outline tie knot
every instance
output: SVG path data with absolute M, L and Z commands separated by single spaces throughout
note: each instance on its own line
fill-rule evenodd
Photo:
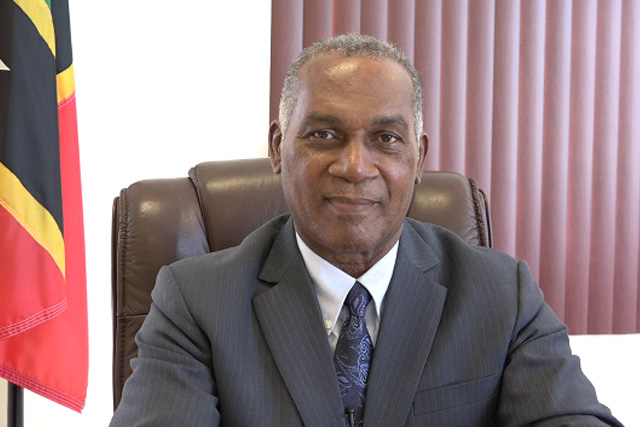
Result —
M 346 299 L 345 303 L 349 309 L 351 316 L 364 317 L 366 308 L 371 298 L 371 296 L 365 287 L 358 282 L 356 282 L 349 292 Z

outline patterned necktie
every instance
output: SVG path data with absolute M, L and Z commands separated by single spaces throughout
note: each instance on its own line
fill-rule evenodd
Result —
M 366 327 L 365 316 L 365 309 L 371 298 L 370 293 L 357 281 L 347 296 L 345 304 L 349 311 L 349 315 L 342 328 L 337 343 L 334 358 L 334 362 L 347 419 L 347 426 L 361 426 L 363 421 L 367 377 L 369 372 L 370 362 L 373 350 L 372 342 Z

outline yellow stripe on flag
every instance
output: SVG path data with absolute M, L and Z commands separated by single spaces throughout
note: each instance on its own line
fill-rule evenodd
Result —
M 52 15 L 49 7 L 44 0 L 13 0 L 33 22 L 41 36 L 49 46 L 54 58 L 56 55 L 55 34 Z
M 29 192 L 18 179 L 4 164 L 0 163 L 0 203 L 51 256 L 64 276 L 65 272 L 65 252 L 63 236 L 55 220 L 48 210 L 43 207 Z
M 74 93 L 75 89 L 74 72 L 74 67 L 72 63 L 67 69 L 57 74 L 56 78 L 57 80 L 57 99 L 59 104 L 68 98 Z

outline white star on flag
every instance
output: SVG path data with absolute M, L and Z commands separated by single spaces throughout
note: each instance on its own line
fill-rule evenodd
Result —
M 8 71 L 10 70 L 4 63 L 0 58 L 0 71 Z

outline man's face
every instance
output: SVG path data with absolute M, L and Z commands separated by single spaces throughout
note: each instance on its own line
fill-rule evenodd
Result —
M 282 135 L 279 126 L 274 123 L 270 131 L 270 153 L 275 173 L 281 173 L 285 197 L 299 235 L 312 250 L 352 275 L 362 274 L 386 253 L 399 238 L 415 185 L 420 179 L 426 147 L 426 135 L 416 142 L 412 104 L 413 89 L 409 73 L 395 61 L 343 56 L 335 53 L 321 55 L 304 64 L 299 74 L 298 101 L 291 115 L 286 135 Z

